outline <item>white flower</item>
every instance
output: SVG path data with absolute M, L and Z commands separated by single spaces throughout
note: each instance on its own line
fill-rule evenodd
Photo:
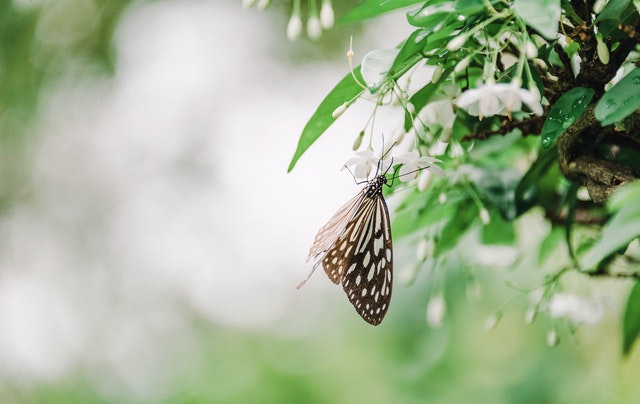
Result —
M 298 39 L 302 32 L 302 22 L 301 18 L 299 14 L 293 14 L 290 19 L 287 26 L 287 37 L 290 41 L 294 41 Z
M 421 110 L 420 117 L 425 121 L 432 124 L 439 124 L 443 129 L 443 134 L 445 135 L 451 132 L 456 118 L 456 114 L 454 111 L 452 101 L 451 99 L 445 99 L 430 102 Z
M 559 337 L 556 330 L 552 330 L 548 332 L 547 337 L 547 345 L 550 347 L 554 347 L 558 345 L 559 341 Z
M 442 295 L 438 295 L 431 298 L 427 304 L 426 315 L 426 319 L 429 326 L 433 328 L 439 328 L 443 323 L 445 317 L 446 311 L 446 304 L 444 299 Z
M 521 87 L 521 82 L 517 78 L 505 86 L 503 82 L 495 85 L 498 86 L 502 85 L 498 90 L 498 97 L 504 102 L 504 111 L 501 111 L 502 114 L 506 113 L 511 119 L 511 111 L 521 111 L 523 102 L 535 115 L 541 116 L 543 112 L 542 107 L 537 96 L 530 91 Z
M 604 312 L 604 304 L 602 299 L 591 298 L 583 297 L 567 293 L 557 293 L 552 298 L 548 305 L 549 315 L 554 318 L 565 317 L 576 325 L 583 323 L 592 325 L 597 323 L 602 319 Z
M 322 33 L 322 28 L 320 20 L 317 15 L 311 15 L 307 22 L 307 34 L 311 40 L 317 40 L 321 37 Z
M 379 160 L 377 157 L 373 156 L 373 152 L 370 148 L 365 150 L 357 151 L 354 153 L 357 154 L 346 161 L 345 166 L 353 166 L 353 172 L 354 176 L 358 179 L 367 179 L 371 173 L 375 171 L 378 166 Z
M 442 161 L 430 156 L 420 156 L 417 151 L 412 151 L 400 156 L 394 157 L 393 161 L 402 164 L 398 176 L 401 181 L 407 182 L 412 179 L 416 179 L 419 171 L 428 170 L 441 176 L 445 176 L 443 170 L 434 163 Z M 412 176 L 408 175 L 410 174 L 415 174 Z
M 495 115 L 501 112 L 505 108 L 501 100 L 498 96 L 499 84 L 490 82 L 477 88 L 466 90 L 468 91 L 463 92 L 456 102 L 459 107 L 465 109 L 470 115 L 477 116 L 481 119 L 485 117 Z
M 333 27 L 335 19 L 334 12 L 330 0 L 324 0 L 321 7 L 320 14 L 320 18 L 321 24 L 323 29 L 329 29 Z
M 457 105 L 461 108 L 465 109 L 471 115 L 477 116 L 481 119 L 485 117 L 500 114 L 511 116 L 511 112 L 521 110 L 523 103 L 533 112 L 539 116 L 543 113 L 542 107 L 537 96 L 530 91 L 521 87 L 520 81 L 516 79 L 510 83 L 497 83 L 489 82 L 477 88 L 465 91 L 457 100 Z

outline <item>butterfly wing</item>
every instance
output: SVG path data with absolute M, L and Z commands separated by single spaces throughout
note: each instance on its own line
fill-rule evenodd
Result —
M 369 182 L 363 190 L 338 210 L 327 224 L 320 229 L 309 252 L 308 260 L 313 257 L 316 261 L 308 279 L 320 263 L 330 279 L 337 284 L 341 283 L 351 303 L 363 319 L 373 325 L 379 325 L 388 309 L 391 296 L 392 282 L 392 245 L 389 213 L 381 189 L 386 182 L 384 174 Z M 307 281 L 305 280 L 297 287 L 299 288 Z
M 312 258 L 316 260 L 310 273 L 305 280 L 300 283 L 297 287 L 298 289 L 303 286 L 317 268 L 323 261 L 323 257 L 326 256 L 326 252 L 335 245 L 337 240 L 344 232 L 349 222 L 365 197 L 365 191 L 363 190 L 355 196 L 340 208 L 332 217 L 318 232 L 315 237 L 314 242 L 311 247 L 307 259 L 308 262 Z M 325 266 L 325 270 L 333 282 L 337 284 L 341 281 L 341 276 L 332 276 Z
M 343 288 L 354 307 L 364 320 L 374 325 L 380 324 L 388 309 L 391 296 L 392 284 L 392 245 L 389 213 L 382 193 L 378 193 L 372 197 L 366 197 L 336 245 L 340 248 L 340 240 L 344 239 L 348 241 L 345 252 L 344 262 L 338 270 L 344 271 L 342 282 Z M 329 256 L 331 249 L 324 258 Z

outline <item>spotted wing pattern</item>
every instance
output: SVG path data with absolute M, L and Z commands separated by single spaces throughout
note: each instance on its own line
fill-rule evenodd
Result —
M 389 213 L 382 192 L 382 187 L 387 181 L 383 174 L 368 182 L 366 187 L 355 197 L 341 208 L 319 232 L 311 249 L 309 257 L 317 258 L 314 269 L 321 263 L 329 278 L 336 284 L 341 283 L 349 299 L 356 310 L 364 320 L 374 325 L 380 324 L 389 306 L 392 284 L 392 246 Z

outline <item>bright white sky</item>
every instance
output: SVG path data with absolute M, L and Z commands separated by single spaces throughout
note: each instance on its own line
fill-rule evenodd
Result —
M 158 365 L 157 347 L 148 344 L 155 336 L 180 339 L 185 307 L 194 309 L 219 325 L 255 328 L 279 326 L 303 334 L 314 331 L 309 319 L 329 315 L 320 299 L 328 292 L 333 296 L 341 294 L 320 272 L 299 292 L 294 287 L 311 269 L 304 259 L 317 229 L 358 190 L 349 174 L 339 168 L 350 155 L 354 136 L 364 123 L 370 106 L 347 112 L 329 133 L 305 155 L 291 175 L 285 172 L 304 124 L 323 97 L 347 71 L 346 58 L 333 63 L 314 61 L 293 66 L 289 58 L 298 45 L 285 41 L 285 22 L 267 13 L 242 9 L 239 1 L 170 1 L 153 3 L 131 9 L 117 29 L 115 44 L 118 57 L 115 76 L 97 81 L 79 81 L 72 71 L 62 86 L 51 90 L 43 102 L 43 115 L 33 145 L 33 189 L 22 204 L 4 214 L 0 230 L 0 373 L 21 381 L 57 377 L 80 362 L 107 363 L 120 370 L 122 377 L 143 388 L 146 381 L 137 379 Z M 366 38 L 354 38 L 357 61 L 372 47 L 393 47 L 404 35 L 391 27 L 406 27 L 400 14 L 371 25 Z M 346 304 L 332 306 L 351 311 Z

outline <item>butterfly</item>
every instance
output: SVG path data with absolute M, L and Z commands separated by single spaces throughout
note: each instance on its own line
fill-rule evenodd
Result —
M 307 278 L 296 287 L 300 288 L 306 282 L 320 264 L 330 279 L 336 284 L 341 284 L 350 301 L 360 316 L 370 324 L 377 325 L 381 323 L 389 307 L 392 289 L 393 267 L 392 258 L 393 254 L 389 213 L 382 191 L 383 185 L 388 185 L 386 174 L 379 174 L 367 182 L 363 189 L 336 212 L 326 225 L 319 230 L 310 249 L 307 261 L 314 259 L 313 269 Z

